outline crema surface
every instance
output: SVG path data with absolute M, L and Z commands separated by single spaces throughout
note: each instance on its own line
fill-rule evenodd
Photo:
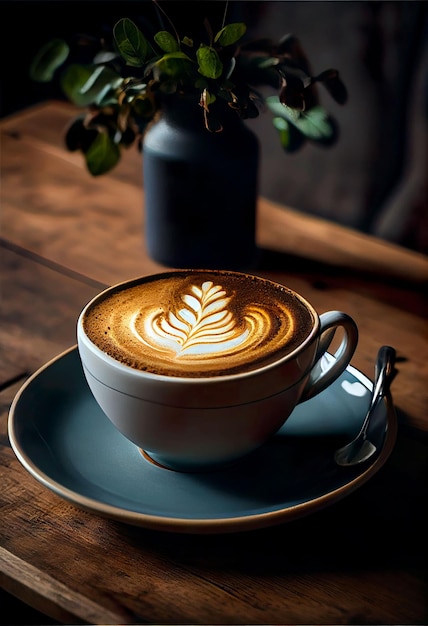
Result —
M 109 291 L 88 308 L 83 319 L 84 329 L 90 340 L 111 357 L 133 368 L 170 376 L 202 377 L 231 374 L 252 370 L 276 360 L 295 350 L 311 334 L 315 321 L 314 314 L 298 296 L 285 287 L 259 277 L 226 271 L 176 271 L 136 280 Z

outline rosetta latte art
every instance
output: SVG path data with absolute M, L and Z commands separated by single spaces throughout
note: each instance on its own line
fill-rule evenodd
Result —
M 229 353 L 250 346 L 252 342 L 259 340 L 261 335 L 270 332 L 270 318 L 262 311 L 249 307 L 243 316 L 244 326 L 238 323 L 228 306 L 231 299 L 220 285 L 216 285 L 211 281 L 206 281 L 200 287 L 193 285 L 190 293 L 181 296 L 185 306 L 177 311 L 146 313 L 143 323 L 144 334 L 138 331 L 139 312 L 135 313 L 131 320 L 132 333 L 142 342 L 160 350 L 173 350 L 178 358 L 188 355 L 211 355 Z
M 118 361 L 133 368 L 167 376 L 204 377 L 248 372 L 288 355 L 309 336 L 314 325 L 314 317 L 304 302 L 287 288 L 259 277 L 218 270 L 177 270 L 152 277 L 137 279 L 109 290 L 93 303 L 85 313 L 84 326 L 89 338 L 104 352 Z

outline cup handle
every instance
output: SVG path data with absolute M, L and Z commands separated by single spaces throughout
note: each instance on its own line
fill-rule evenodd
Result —
M 320 326 L 319 341 L 314 364 L 310 373 L 309 379 L 303 391 L 300 402 L 305 401 L 315 396 L 332 384 L 343 372 L 349 364 L 357 346 L 358 342 L 358 329 L 354 320 L 346 313 L 339 311 L 329 311 L 320 315 Z M 327 370 L 323 371 L 319 365 L 319 361 L 327 351 L 332 341 L 336 331 L 339 327 L 343 328 L 344 334 L 341 342 L 334 355 L 335 359 Z

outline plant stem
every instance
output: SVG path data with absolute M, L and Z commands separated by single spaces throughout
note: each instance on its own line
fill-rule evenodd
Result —
M 223 16 L 223 19 L 222 23 L 221 28 L 224 28 L 226 21 L 226 17 L 228 9 L 229 0 L 226 0 L 225 4 L 225 8 Z
M 178 44 L 180 44 L 180 38 L 178 33 L 173 23 L 167 14 L 164 10 L 159 4 L 158 0 L 152 0 L 158 10 L 165 16 L 172 28 L 176 37 Z

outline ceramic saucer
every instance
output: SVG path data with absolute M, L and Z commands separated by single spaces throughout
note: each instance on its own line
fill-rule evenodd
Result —
M 196 473 L 177 472 L 158 466 L 145 457 L 138 448 L 117 431 L 96 404 L 85 380 L 76 345 L 45 365 L 26 381 L 12 402 L 8 424 L 10 441 L 17 458 L 31 475 L 59 496 L 90 512 L 137 526 L 174 532 L 197 533 L 233 532 L 264 527 L 289 521 L 312 513 L 341 499 L 363 484 L 380 469 L 392 452 L 396 436 L 396 417 L 392 402 L 387 398 L 379 405 L 373 428 L 382 429 L 380 440 L 384 442 L 375 457 L 354 469 L 335 466 L 333 455 L 336 448 L 351 439 L 359 430 L 369 403 L 372 382 L 351 365 L 336 382 L 316 397 L 297 406 L 281 430 L 264 446 L 239 462 L 219 470 Z

